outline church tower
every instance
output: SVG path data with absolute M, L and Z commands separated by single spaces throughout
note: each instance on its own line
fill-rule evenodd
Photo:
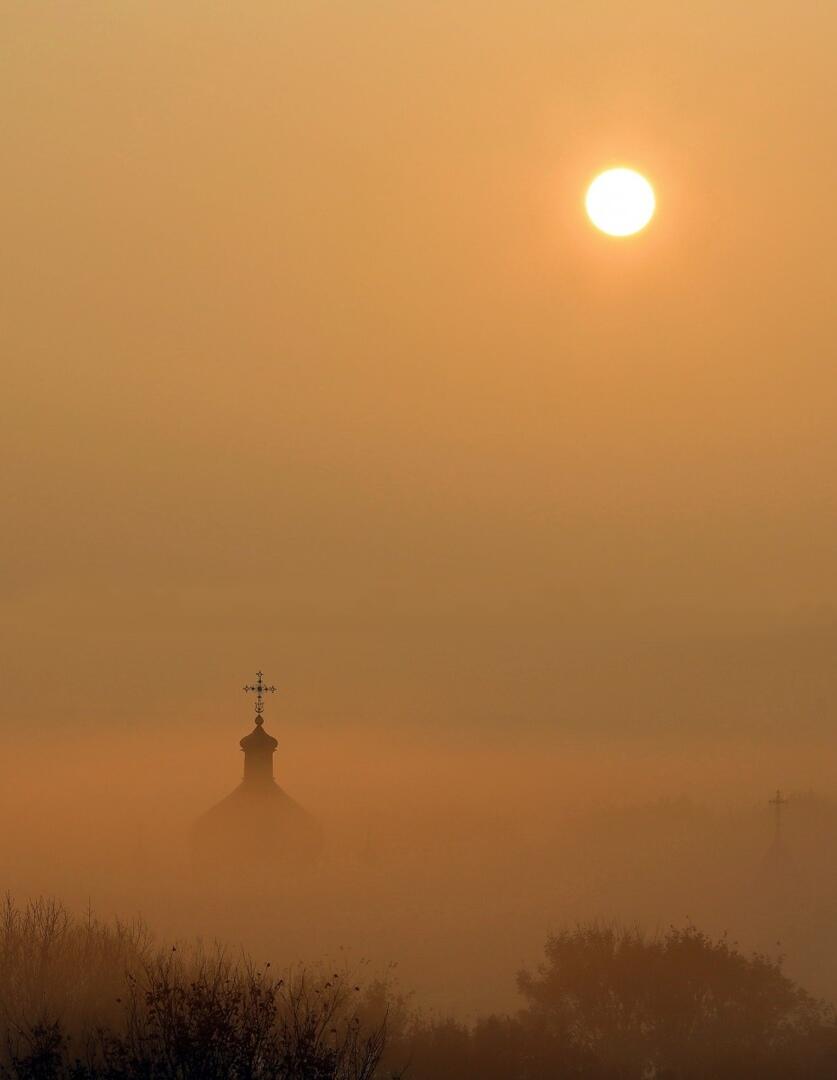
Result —
M 240 745 L 244 755 L 244 783 L 273 783 L 273 757 L 279 741 L 266 733 L 263 727 L 264 693 L 276 693 L 276 687 L 264 685 L 263 673 L 259 670 L 256 683 L 243 687 L 246 693 L 252 692 L 256 693 L 255 706 L 255 726 L 252 732 L 240 740 Z
M 193 833 L 193 846 L 196 860 L 208 868 L 216 867 L 220 870 L 233 863 L 280 874 L 291 864 L 309 862 L 318 856 L 321 845 L 321 833 L 317 822 L 277 784 L 274 775 L 274 757 L 279 741 L 264 730 L 265 695 L 276 693 L 276 688 L 265 684 L 260 670 L 255 683 L 244 687 L 245 692 L 255 694 L 255 727 L 239 741 L 244 757 L 242 782 L 224 799 L 209 810 L 196 822 Z

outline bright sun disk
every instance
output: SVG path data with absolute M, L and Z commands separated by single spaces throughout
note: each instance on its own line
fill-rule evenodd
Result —
M 654 191 L 647 179 L 632 169 L 621 167 L 607 170 L 596 177 L 587 190 L 585 205 L 589 218 L 598 229 L 611 236 L 620 237 L 632 235 L 645 227 L 653 216 L 656 205 Z

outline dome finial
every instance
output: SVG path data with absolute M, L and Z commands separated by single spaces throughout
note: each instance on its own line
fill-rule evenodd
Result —
M 260 669 L 257 673 L 257 680 L 255 684 L 244 686 L 244 692 L 253 692 L 257 695 L 254 704 L 256 716 L 255 723 L 257 727 L 263 726 L 264 696 L 265 693 L 276 693 L 276 686 L 267 686 L 263 680 L 263 673 Z

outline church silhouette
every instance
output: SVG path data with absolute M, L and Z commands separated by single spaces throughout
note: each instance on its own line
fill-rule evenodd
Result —
M 255 694 L 255 725 L 253 731 L 239 741 L 244 755 L 243 778 L 238 787 L 199 818 L 195 824 L 192 836 L 194 854 L 197 862 L 207 868 L 216 867 L 221 870 L 233 864 L 248 865 L 270 871 L 272 866 L 278 874 L 289 865 L 314 861 L 322 846 L 321 830 L 316 820 L 280 787 L 274 777 L 273 760 L 279 741 L 264 730 L 264 695 L 275 693 L 275 687 L 266 685 L 259 670 L 256 683 L 243 687 L 246 692 Z

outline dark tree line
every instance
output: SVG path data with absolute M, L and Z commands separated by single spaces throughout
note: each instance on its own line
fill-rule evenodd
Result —
M 673 929 L 660 938 L 648 938 L 638 930 L 589 924 L 551 936 L 546 945 L 545 958 L 537 973 L 521 972 L 517 981 L 525 1006 L 514 1016 L 488 1016 L 470 1027 L 445 1020 L 425 1021 L 402 1014 L 397 1025 L 391 1023 L 385 1061 L 393 1066 L 409 1060 L 411 1080 L 452 1080 L 471 1076 L 480 1080 L 570 1080 L 772 1080 L 776 1078 L 832 1078 L 837 1076 L 837 1030 L 833 1008 L 806 993 L 784 974 L 780 962 L 762 955 L 746 956 L 725 939 L 713 940 L 695 928 Z
M 0 915 L 0 1076 L 12 1080 L 373 1080 L 384 1045 L 384 1022 L 360 1024 L 361 991 L 343 974 L 278 977 L 269 968 L 231 960 L 220 951 L 206 953 L 199 948 L 158 950 L 142 926 L 73 919 L 61 905 L 42 900 L 20 908 L 8 899 Z
M 694 928 L 672 929 L 662 937 L 648 938 L 637 930 L 597 925 L 580 926 L 549 938 L 542 966 L 517 978 L 524 1006 L 514 1015 L 486 1017 L 471 1025 L 420 1016 L 382 982 L 363 990 L 341 974 L 279 978 L 269 970 L 194 949 L 158 951 L 141 927 L 72 919 L 60 905 L 42 901 L 19 909 L 9 900 L 0 915 L 0 1075 L 9 1080 L 452 1080 L 791 1080 L 823 1080 L 837 1076 L 837 1028 L 833 1009 L 804 991 L 785 975 L 779 962 L 763 955 L 745 955 L 726 939 L 714 940 Z

